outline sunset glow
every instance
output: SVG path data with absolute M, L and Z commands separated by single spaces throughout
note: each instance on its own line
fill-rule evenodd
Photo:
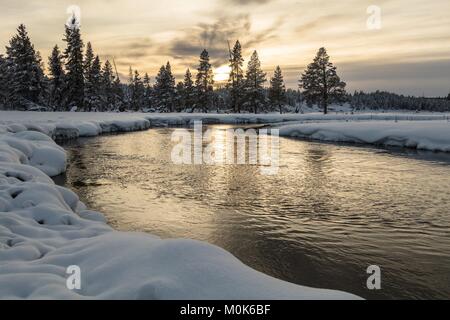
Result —
M 223 68 L 228 62 L 228 40 L 233 44 L 238 38 L 242 44 L 244 57 L 247 61 L 253 50 L 258 50 L 264 72 L 270 74 L 278 64 L 282 67 L 287 87 L 297 88 L 299 76 L 321 46 L 325 46 L 341 74 L 347 81 L 349 91 L 384 89 L 401 93 L 431 96 L 448 94 L 450 83 L 447 76 L 450 72 L 450 39 L 448 35 L 450 26 L 450 2 L 446 0 L 426 1 L 385 0 L 376 2 L 365 0 L 348 0 L 340 3 L 320 0 L 276 0 L 254 1 L 221 0 L 201 1 L 168 0 L 163 2 L 143 0 L 118 1 L 114 0 L 89 1 L 85 0 L 50 0 L 46 1 L 26 0 L 9 1 L 0 0 L 2 9 L 0 13 L 0 45 L 4 48 L 20 22 L 27 25 L 33 42 L 44 58 L 45 63 L 55 43 L 64 48 L 63 37 L 64 25 L 68 17 L 67 10 L 72 4 L 80 7 L 83 40 L 92 42 L 95 50 L 103 61 L 114 57 L 120 73 L 125 81 L 130 65 L 142 73 L 148 72 L 153 80 L 161 65 L 170 60 L 177 80 L 181 80 L 188 66 L 195 73 L 200 52 L 205 48 L 209 51 L 213 67 L 218 68 L 215 74 L 216 81 L 224 81 L 227 76 Z M 371 16 L 367 9 L 374 4 L 378 5 L 381 11 L 380 29 L 369 29 L 367 23 Z
M 230 68 L 228 65 L 224 65 L 214 70 L 214 80 L 217 82 L 224 82 L 228 81 L 229 78 Z

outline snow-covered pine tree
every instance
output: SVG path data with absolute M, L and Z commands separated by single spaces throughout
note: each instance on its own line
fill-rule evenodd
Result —
M 261 65 L 258 55 L 256 51 L 254 51 L 248 64 L 246 73 L 245 86 L 245 100 L 244 104 L 248 111 L 254 112 L 256 114 L 265 106 L 266 102 L 266 98 L 265 91 L 263 86 L 266 81 L 266 73 L 262 72 Z
M 210 60 L 208 51 L 204 48 L 200 56 L 198 71 L 196 77 L 195 88 L 196 86 L 196 107 L 200 109 L 202 112 L 207 113 L 212 100 L 213 87 L 214 83 L 212 66 L 209 61 Z
M 131 110 L 132 106 L 132 100 L 134 84 L 134 75 L 132 67 L 130 65 L 129 70 L 128 77 L 128 81 L 125 87 L 124 98 L 124 100 L 126 107 L 127 110 Z
M 189 68 L 186 71 L 184 78 L 184 85 L 183 100 L 184 108 L 186 109 L 190 109 L 190 111 L 192 111 L 194 107 L 196 98 L 196 95 L 194 83 L 192 79 L 192 75 Z
M 83 54 L 83 42 L 81 38 L 81 33 L 79 25 L 75 16 L 73 16 L 71 25 L 66 25 L 64 41 L 68 43 L 64 53 L 66 74 L 65 97 L 65 104 L 68 111 L 75 107 L 78 110 L 84 110 L 84 89 Z
M 7 63 L 6 59 L 1 55 L 0 56 L 0 109 L 5 109 L 7 100 L 8 100 L 8 86 L 7 88 L 8 75 L 9 69 L 8 71 Z
M 39 55 L 35 50 L 28 35 L 25 25 L 21 24 L 17 29 L 17 34 L 10 40 L 9 44 L 6 48 L 6 63 L 9 70 L 7 73 L 7 86 L 9 93 L 9 102 L 13 108 L 27 108 L 30 104 L 37 104 L 41 102 L 40 99 L 44 84 L 44 73 L 42 69 L 41 60 Z
M 112 89 L 114 101 L 113 106 L 112 105 L 114 111 L 115 110 L 124 111 L 125 101 L 125 92 L 124 87 L 125 87 L 121 82 L 118 74 L 116 72 L 116 75 L 113 81 Z
M 175 93 L 175 86 L 176 80 L 174 76 L 173 77 L 172 69 L 170 63 L 171 62 L 167 62 L 166 67 L 167 87 L 167 96 L 166 100 L 168 105 L 169 112 L 173 112 L 174 110 L 174 101 L 173 101 Z
M 104 99 L 102 97 L 102 86 L 101 63 L 99 57 L 100 56 L 96 56 L 93 61 L 88 74 L 86 75 L 85 92 L 85 102 L 84 106 L 86 111 L 103 111 L 103 103 Z
M 143 108 L 144 102 L 144 98 L 145 90 L 144 85 L 137 70 L 136 71 L 135 69 L 134 74 L 131 99 L 131 107 L 133 111 L 138 111 Z
M 154 88 L 154 93 L 156 101 L 156 104 L 160 112 L 173 112 L 174 99 L 175 87 L 175 79 L 172 74 L 170 62 L 167 62 L 166 66 L 162 65 L 157 76 L 156 76 Z
M 328 105 L 332 102 L 342 102 L 346 96 L 346 90 L 345 92 L 346 83 L 342 81 L 337 74 L 335 66 L 330 62 L 330 58 L 326 51 L 322 46 L 319 50 L 313 62 L 307 67 L 306 72 L 302 74 L 300 82 L 300 88 L 303 88 L 303 93 L 307 103 L 311 106 L 314 104 L 318 104 L 323 108 L 324 114 L 328 114 Z
M 242 48 L 239 40 L 237 40 L 230 55 L 230 71 L 229 80 L 227 85 L 228 91 L 229 89 L 231 107 L 234 113 L 241 113 L 241 105 L 244 92 L 244 77 L 243 64 L 244 60 L 242 56 Z
M 63 66 L 63 58 L 58 46 L 56 44 L 49 58 L 49 68 L 50 84 L 49 105 L 55 110 L 59 111 L 63 111 L 63 96 L 65 81 L 65 72 Z
M 97 110 L 100 109 L 100 105 L 101 75 L 101 65 L 99 59 L 94 54 L 92 46 L 90 42 L 88 42 L 86 48 L 85 56 L 83 62 L 84 84 L 84 109 L 87 111 Z M 98 59 L 97 62 L 94 60 Z M 97 65 L 94 66 L 95 62 Z
M 102 111 L 109 111 L 113 109 L 115 105 L 115 99 L 113 89 L 113 85 L 115 78 L 113 69 L 111 63 L 107 59 L 103 67 L 101 73 L 101 93 L 103 105 L 102 107 Z
M 282 73 L 280 66 L 277 66 L 274 72 L 274 74 L 270 81 L 269 98 L 272 107 L 277 107 L 281 115 L 283 112 L 282 108 L 284 103 L 286 102 L 286 90 Z
M 175 93 L 175 108 L 176 112 L 180 112 L 185 108 L 184 99 L 184 92 L 185 90 L 183 81 L 181 81 L 177 83 Z
M 95 57 L 91 42 L 88 42 L 86 46 L 86 50 L 84 59 L 83 63 L 83 67 L 85 79 L 85 83 L 87 83 L 89 81 L 89 77 L 91 70 Z
M 164 65 L 162 65 L 157 75 L 156 74 L 154 89 L 154 97 L 155 107 L 161 112 L 167 112 L 167 108 L 165 98 L 166 100 L 166 90 L 167 82 L 166 69 Z
M 151 103 L 152 91 L 151 80 L 149 75 L 147 74 L 149 73 L 145 73 L 143 80 L 144 90 L 144 95 L 143 108 L 151 108 Z

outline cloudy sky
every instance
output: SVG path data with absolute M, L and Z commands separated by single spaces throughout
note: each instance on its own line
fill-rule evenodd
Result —
M 95 51 L 104 59 L 115 57 L 120 73 L 125 75 L 130 65 L 142 73 L 147 72 L 153 77 L 161 65 L 169 59 L 179 80 L 187 67 L 195 69 L 200 51 L 205 47 L 209 50 L 218 79 L 226 77 L 227 41 L 241 40 L 247 58 L 255 48 L 259 54 L 264 68 L 270 75 L 277 64 L 284 70 L 287 85 L 295 89 L 299 77 L 305 66 L 311 61 L 319 47 L 325 46 L 343 79 L 347 82 L 349 91 L 358 90 L 387 90 L 407 94 L 432 96 L 447 95 L 450 89 L 450 0 L 343 0 L 339 1 L 319 0 L 92 0 L 0 0 L 0 53 L 4 53 L 4 48 L 19 23 L 25 23 L 36 48 L 46 57 L 55 43 L 63 47 L 62 36 L 69 6 L 76 5 L 80 7 L 83 39 L 92 42 Z M 381 8 L 381 29 L 369 29 L 366 21 L 371 17 L 366 11 L 371 4 Z

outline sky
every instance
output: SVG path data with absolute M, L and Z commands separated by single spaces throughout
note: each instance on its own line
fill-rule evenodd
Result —
M 241 40 L 246 61 L 256 49 L 269 79 L 278 64 L 282 67 L 287 87 L 297 88 L 300 75 L 311 61 L 320 47 L 326 47 L 333 63 L 337 66 L 339 75 L 347 83 L 349 92 L 356 90 L 373 91 L 377 89 L 418 96 L 446 96 L 450 91 L 450 0 L 343 0 L 339 1 L 321 0 L 124 0 L 0 0 L 0 53 L 5 53 L 4 48 L 20 23 L 25 23 L 36 49 L 40 51 L 46 62 L 52 48 L 56 44 L 64 48 L 63 36 L 64 25 L 69 17 L 68 8 L 74 5 L 80 8 L 82 34 L 85 42 L 90 41 L 102 60 L 114 58 L 120 73 L 125 81 L 129 66 L 143 74 L 147 71 L 153 79 L 162 64 L 170 60 L 177 80 L 181 80 L 186 68 L 196 69 L 200 52 L 205 48 L 209 51 L 217 80 L 227 78 L 228 40 L 233 44 L 237 39 Z

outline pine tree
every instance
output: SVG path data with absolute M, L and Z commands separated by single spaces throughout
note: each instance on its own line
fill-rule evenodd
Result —
M 194 104 L 195 106 L 196 94 L 193 80 L 192 79 L 192 75 L 189 69 L 188 68 L 184 77 L 183 88 L 184 86 L 183 99 L 183 104 L 185 109 L 188 109 L 193 110 Z
M 330 61 L 330 57 L 327 53 L 325 48 L 320 48 L 313 62 L 307 68 L 300 81 L 300 88 L 303 88 L 303 93 L 308 105 L 318 104 L 323 108 L 324 114 L 328 114 L 328 105 L 332 102 L 341 102 L 346 97 L 345 86 L 346 88 L 346 83 L 340 80 L 339 76 L 337 75 L 336 68 Z
M 8 75 L 9 70 L 8 72 L 7 62 L 5 58 L 1 55 L 0 56 L 0 108 L 4 109 L 8 98 L 8 89 L 7 85 Z
M 260 61 L 258 55 L 256 51 L 254 51 L 248 64 L 246 73 L 245 94 L 245 105 L 248 109 L 256 114 L 265 106 L 266 99 L 265 98 L 265 91 L 263 86 L 266 81 L 266 74 L 262 70 Z
M 69 110 L 74 107 L 78 110 L 84 110 L 84 90 L 83 45 L 79 25 L 74 15 L 71 26 L 66 25 L 66 28 L 64 41 L 67 42 L 67 47 L 64 53 L 64 56 L 66 60 L 65 66 L 66 72 L 66 83 L 65 92 L 66 104 Z
M 282 107 L 283 105 L 286 101 L 286 90 L 281 69 L 278 65 L 274 71 L 274 75 L 270 81 L 269 98 L 271 105 L 275 107 L 278 107 L 280 114 L 282 114 Z
M 103 103 L 102 107 L 102 111 L 108 110 L 109 111 L 114 108 L 115 104 L 115 98 L 114 94 L 113 85 L 115 78 L 113 70 L 111 63 L 107 60 L 104 65 L 101 72 L 101 87 L 102 95 L 101 93 Z
M 42 69 L 42 63 L 39 55 L 35 50 L 33 45 L 29 37 L 25 26 L 22 23 L 17 30 L 17 34 L 10 40 L 9 44 L 6 48 L 6 56 L 7 64 L 9 69 L 8 74 L 7 85 L 9 93 L 8 95 L 11 99 L 10 103 L 16 106 L 26 107 L 30 103 L 35 104 L 39 103 L 44 84 L 44 73 Z
M 171 62 L 167 62 L 166 67 L 167 87 L 167 100 L 169 107 L 169 112 L 173 112 L 174 110 L 174 100 L 173 102 L 175 91 L 175 85 L 176 81 L 175 78 L 172 73 L 172 69 L 170 63 Z
M 88 74 L 86 74 L 85 92 L 85 103 L 84 105 L 87 111 L 102 111 L 103 100 L 102 97 L 102 84 L 101 65 L 100 61 L 99 56 L 96 56 L 92 63 Z
M 169 62 L 167 62 L 166 66 L 161 66 L 158 74 L 155 79 L 154 92 L 158 109 L 162 112 L 173 112 L 174 103 L 175 85 L 175 79 L 172 74 L 171 67 Z
M 98 77 L 97 70 L 94 70 L 94 65 L 95 59 L 94 52 L 92 46 L 90 42 L 88 42 L 86 48 L 85 56 L 83 62 L 84 86 L 84 106 L 85 110 L 90 111 L 94 108 L 96 103 L 98 107 L 98 83 L 93 83 L 96 81 L 98 82 L 98 79 L 94 79 L 94 77 Z
M 65 72 L 63 68 L 63 58 L 59 49 L 57 45 L 53 49 L 51 56 L 49 58 L 50 89 L 49 104 L 55 109 L 59 111 L 63 110 L 62 108 L 63 98 L 63 94 L 65 82 Z
M 195 87 L 196 85 L 196 90 L 197 98 L 196 107 L 200 108 L 204 113 L 208 113 L 208 108 L 212 100 L 213 87 L 214 83 L 212 67 L 209 61 L 210 60 L 208 50 L 204 49 L 200 56 L 200 62 L 197 73 Z
M 149 73 L 145 73 L 143 80 L 144 90 L 144 103 L 143 108 L 150 108 L 151 106 L 152 89 L 151 84 L 151 80 L 149 75 L 147 74 Z
M 92 42 L 88 42 L 86 47 L 85 58 L 84 56 L 83 67 L 85 79 L 86 82 L 89 81 L 89 77 L 93 63 L 95 58 L 93 49 L 91 43 Z
M 228 84 L 227 86 L 229 90 L 230 94 L 231 106 L 234 113 L 241 113 L 241 106 L 244 90 L 244 77 L 243 64 L 244 60 L 242 56 L 242 50 L 240 42 L 237 40 L 233 49 L 230 53 L 230 72 Z
M 185 103 L 184 99 L 185 93 L 184 94 L 185 89 L 184 86 L 184 82 L 181 81 L 177 83 L 175 93 L 175 106 L 176 112 L 181 112 L 185 107 Z
M 134 84 L 134 75 L 132 67 L 130 65 L 129 69 L 128 78 L 128 82 L 126 86 L 125 95 L 125 100 L 126 108 L 127 110 L 131 110 L 132 106 L 132 100 Z
M 124 111 L 125 101 L 125 96 L 123 86 L 118 75 L 117 72 L 112 85 L 113 98 L 114 100 L 113 107 L 115 110 Z
M 143 105 L 144 97 L 144 85 L 137 70 L 135 70 L 133 80 L 132 87 L 131 106 L 132 110 L 137 111 L 141 109 Z

